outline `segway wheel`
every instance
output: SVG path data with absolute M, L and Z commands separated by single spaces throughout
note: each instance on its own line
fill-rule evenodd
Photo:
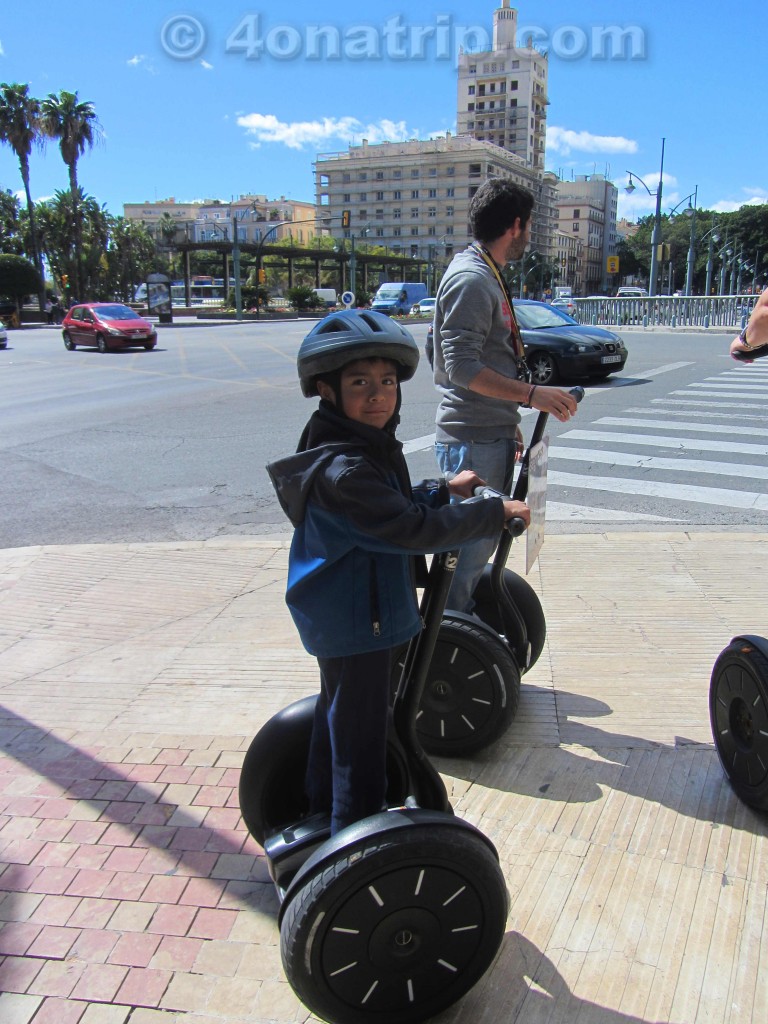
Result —
M 260 845 L 286 825 L 297 821 L 307 814 L 309 808 L 305 792 L 305 778 L 317 696 L 309 696 L 293 703 L 270 718 L 252 740 L 246 753 L 241 771 L 239 785 L 239 804 L 244 823 L 250 834 Z M 407 762 L 390 729 L 387 750 L 387 802 L 395 806 L 402 802 L 409 792 Z
M 710 684 L 710 716 L 713 738 L 724 771 L 732 787 L 741 800 L 754 808 L 768 810 L 768 659 L 752 645 L 742 639 L 737 639 L 721 652 L 714 665 Z
M 375 824 L 366 838 L 354 840 L 338 851 L 336 859 L 308 878 L 290 896 L 281 924 L 281 952 L 286 976 L 297 995 L 312 1013 L 335 1024 L 360 1024 L 368 1018 L 378 1024 L 409 1024 L 429 1018 L 455 1003 L 478 981 L 496 957 L 504 934 L 508 902 L 504 879 L 494 852 L 480 835 L 454 825 L 414 824 L 390 834 L 376 834 L 375 819 L 369 819 Z
M 503 570 L 503 583 L 509 597 L 517 609 L 525 625 L 526 637 L 522 636 L 519 630 L 508 634 L 491 587 L 491 567 L 489 564 L 483 572 L 474 591 L 473 598 L 475 602 L 474 614 L 498 633 L 505 635 L 508 643 L 516 655 L 522 673 L 533 667 L 542 652 L 546 638 L 546 622 L 543 609 L 537 593 L 524 578 L 508 569 Z
M 467 616 L 452 616 L 449 611 L 443 618 L 417 715 L 416 730 L 421 746 L 430 754 L 452 757 L 469 755 L 490 745 L 506 731 L 517 711 L 520 692 L 520 673 L 514 658 L 505 644 L 493 630 Z M 395 667 L 393 681 L 395 686 L 403 665 L 401 660 Z

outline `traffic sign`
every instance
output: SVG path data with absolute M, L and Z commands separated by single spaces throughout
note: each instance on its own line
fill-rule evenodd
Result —
M 619 272 L 619 257 L 615 255 L 607 256 L 607 272 L 610 274 L 615 274 Z
M 343 305 L 347 308 L 349 308 L 353 306 L 355 302 L 355 293 L 351 291 L 345 291 L 341 296 L 341 300 Z

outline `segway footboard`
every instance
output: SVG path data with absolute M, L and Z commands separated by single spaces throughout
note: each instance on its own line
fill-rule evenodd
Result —
M 734 638 L 718 657 L 712 671 L 709 699 L 712 734 L 720 761 L 731 786 L 742 801 L 756 809 L 768 810 L 768 640 L 759 636 L 743 635 Z

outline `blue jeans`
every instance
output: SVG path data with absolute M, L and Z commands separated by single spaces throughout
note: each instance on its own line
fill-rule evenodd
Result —
M 514 437 L 484 442 L 436 442 L 435 449 L 437 460 L 443 474 L 450 477 L 464 470 L 472 470 L 490 486 L 509 494 L 512 488 L 517 446 Z M 448 597 L 448 607 L 458 611 L 471 612 L 474 606 L 472 595 L 485 566 L 494 552 L 498 542 L 498 536 L 470 542 L 462 546 L 459 561 Z

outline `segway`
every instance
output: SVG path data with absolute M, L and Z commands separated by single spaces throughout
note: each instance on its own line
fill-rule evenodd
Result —
M 416 714 L 441 623 L 458 552 L 447 552 L 434 557 L 419 607 L 424 627 L 410 644 L 393 704 L 388 756 L 388 810 L 366 818 L 331 837 L 329 815 L 306 816 L 304 779 L 316 697 L 302 699 L 272 717 L 254 738 L 245 756 L 238 791 L 242 816 L 251 835 L 263 846 L 269 870 L 278 892 L 282 960 L 288 982 L 312 1013 L 335 1024 L 359 1024 L 369 1018 L 377 1024 L 412 1024 L 432 1016 L 456 1002 L 477 982 L 494 960 L 504 936 L 509 896 L 494 845 L 477 828 L 453 814 L 442 779 L 424 754 L 415 732 Z M 515 519 L 511 524 L 520 533 L 524 524 Z
M 506 568 L 512 541 L 510 533 L 503 529 L 492 563 L 486 566 L 474 592 L 475 608 L 472 615 L 448 609 L 444 614 L 426 681 L 417 719 L 417 733 L 422 747 L 430 754 L 450 757 L 467 756 L 487 747 L 505 733 L 517 713 L 522 675 L 535 664 L 543 649 L 546 636 L 545 616 L 537 594 L 524 578 Z M 543 437 L 548 416 L 539 414 L 529 445 L 522 458 L 512 497 L 523 502 L 528 495 L 530 451 Z M 571 392 L 578 402 L 584 397 L 584 389 L 576 386 Z M 399 659 L 393 674 L 393 689 L 397 682 L 402 663 Z M 484 496 L 499 496 L 499 492 L 481 487 Z
M 768 810 L 768 639 L 752 635 L 742 635 L 734 638 L 718 657 L 713 668 L 710 687 L 709 703 L 712 734 L 722 767 L 732 787 L 741 800 L 756 809 Z
M 709 699 L 710 720 L 713 739 L 724 772 L 736 794 L 745 803 L 759 810 L 768 810 L 768 639 L 753 635 L 741 635 L 734 638 L 716 659 L 711 676 Z M 768 345 L 751 352 L 732 352 L 732 358 L 746 362 L 768 355 Z

